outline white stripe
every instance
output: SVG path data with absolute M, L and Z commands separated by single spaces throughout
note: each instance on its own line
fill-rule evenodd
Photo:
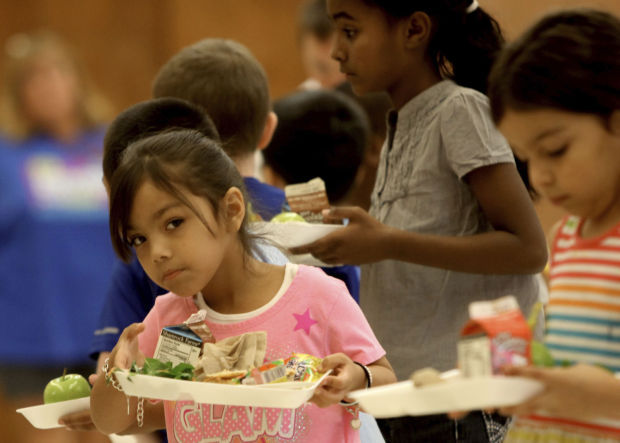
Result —
M 620 237 L 608 237 L 604 239 L 601 244 L 604 246 L 611 246 L 620 247 Z
M 620 317 L 620 313 L 603 309 L 580 306 L 554 305 L 549 305 L 546 310 L 548 315 L 566 315 L 584 317 L 589 317 L 599 319 L 619 321 Z
M 612 326 L 600 324 L 596 324 L 584 323 L 576 321 L 570 321 L 562 319 L 551 319 L 546 322 L 547 329 L 563 329 L 578 332 L 583 332 L 599 334 L 610 334 L 615 337 L 620 337 L 620 326 Z
M 620 307 L 620 296 L 613 296 L 582 290 L 578 291 L 554 290 L 550 299 L 552 303 L 556 299 L 563 299 L 584 302 L 592 302 L 603 303 Z M 604 310 L 604 307 L 599 309 Z
M 605 351 L 609 351 L 617 353 L 616 361 L 616 366 L 620 366 L 620 343 L 609 341 L 589 338 L 570 336 L 564 336 L 553 333 L 551 334 L 547 334 L 545 338 L 545 343 L 569 346 L 574 347 L 582 347 L 594 350 Z
M 558 252 L 554 254 L 554 261 L 563 261 L 569 259 L 596 259 L 614 261 L 620 262 L 620 251 L 610 251 L 598 249 L 578 249 L 562 252 Z
M 612 358 L 599 355 L 559 350 L 551 349 L 550 351 L 554 360 L 561 361 L 565 360 L 581 362 L 582 363 L 599 364 L 616 367 L 620 367 L 620 359 Z
M 561 231 L 562 233 L 566 234 L 571 235 L 575 233 L 579 225 L 579 219 L 576 217 L 569 217 L 563 225 Z
M 575 240 L 574 238 L 571 238 L 567 239 L 560 239 L 558 240 L 556 245 L 558 249 L 564 249 L 569 248 L 575 245 Z
M 602 278 L 590 277 L 555 277 L 551 283 L 551 287 L 556 286 L 570 285 L 571 286 L 584 286 L 604 288 L 615 289 L 620 290 L 620 281 L 606 280 Z
M 620 266 L 597 264 L 573 263 L 569 263 L 565 264 L 556 264 L 552 267 L 550 275 L 552 276 L 561 273 L 569 273 L 573 272 L 599 274 L 605 275 L 620 276 Z

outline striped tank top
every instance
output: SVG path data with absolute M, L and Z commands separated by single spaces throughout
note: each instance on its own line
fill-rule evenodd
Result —
M 551 254 L 550 279 L 550 299 L 547 310 L 546 341 L 556 364 L 581 362 L 601 365 L 615 372 L 620 372 L 620 223 L 602 237 L 582 239 L 579 234 L 583 222 L 579 217 L 570 216 L 564 220 L 556 235 Z
M 584 239 L 579 236 L 583 220 L 574 216 L 568 216 L 561 223 L 552 246 L 550 269 L 550 298 L 546 313 L 546 333 L 545 342 L 553 357 L 556 365 L 571 364 L 579 362 L 601 365 L 615 372 L 620 372 L 620 223 L 607 233 L 599 237 Z M 521 442 L 535 443 L 584 442 L 620 442 L 620 421 L 603 419 L 595 421 L 585 422 L 543 416 L 517 417 L 504 442 L 510 443 Z

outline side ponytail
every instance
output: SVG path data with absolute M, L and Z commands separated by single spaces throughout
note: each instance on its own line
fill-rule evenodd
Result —
M 479 7 L 470 13 L 464 13 L 460 10 L 435 17 L 436 27 L 436 33 L 432 39 L 429 48 L 437 62 L 439 70 L 443 76 L 453 79 L 459 85 L 475 89 L 483 93 L 487 92 L 487 79 L 492 66 L 504 44 L 504 39 L 499 24 L 484 10 Z
M 404 18 L 418 11 L 426 13 L 433 21 L 434 29 L 429 45 L 430 58 L 435 60 L 437 70 L 444 77 L 453 79 L 459 85 L 472 88 L 484 93 L 487 89 L 487 78 L 491 68 L 504 43 L 504 39 L 498 22 L 479 6 L 468 12 L 472 4 L 472 0 L 415 0 L 411 1 L 395 0 L 363 0 L 365 3 L 383 10 L 387 15 L 397 19 Z

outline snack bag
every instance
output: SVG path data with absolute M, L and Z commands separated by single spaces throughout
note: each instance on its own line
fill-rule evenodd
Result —
M 241 384 L 250 385 L 254 385 L 272 383 L 285 382 L 289 381 L 288 377 L 289 371 L 286 365 L 288 359 L 278 359 L 267 363 L 257 368 L 253 368 L 247 372 Z
M 318 369 L 323 359 L 307 354 L 299 353 L 293 353 L 286 363 L 286 367 L 293 370 L 292 377 L 288 380 L 293 381 L 308 381 L 313 382 L 319 379 L 323 374 L 318 372 Z
M 493 375 L 501 372 L 501 368 L 506 365 L 519 366 L 528 365 L 531 361 L 530 344 L 532 337 L 527 323 L 519 308 L 517 301 L 513 296 L 506 296 L 495 300 L 471 303 L 469 307 L 470 320 L 464 327 L 461 333 L 461 339 L 457 345 L 458 357 L 458 365 L 464 377 Z
M 317 371 L 323 359 L 307 354 L 294 353 L 286 359 L 278 359 L 265 364 L 260 367 L 249 370 L 243 380 L 241 384 L 250 385 L 295 381 L 308 381 L 313 382 L 319 379 L 322 374 Z

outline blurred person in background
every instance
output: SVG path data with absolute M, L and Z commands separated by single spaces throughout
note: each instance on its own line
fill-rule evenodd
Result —
M 370 130 L 369 121 L 363 109 L 355 101 L 344 94 L 333 90 L 324 89 L 308 91 L 298 91 L 274 101 L 274 111 L 278 117 L 279 124 L 270 143 L 263 152 L 265 157 L 264 174 L 266 180 L 273 185 L 283 188 L 287 185 L 308 181 L 319 176 L 325 181 L 327 194 L 330 204 L 341 205 L 346 201 L 364 155 Z
M 345 81 L 345 76 L 340 71 L 338 62 L 331 58 L 331 50 L 334 38 L 334 26 L 327 13 L 325 0 L 306 0 L 301 7 L 298 20 L 299 48 L 304 69 L 308 78 L 300 85 L 300 89 L 308 90 L 324 88 L 332 88 Z
M 367 115 L 370 126 L 370 132 L 362 161 L 359 166 L 355 180 L 347 197 L 345 205 L 358 206 L 367 211 L 370 207 L 370 198 L 374 186 L 379 160 L 380 153 L 387 133 L 386 115 L 392 106 L 389 96 L 384 92 L 370 93 L 358 96 L 354 94 L 350 83 L 345 81 L 334 89 L 343 93 L 355 100 L 363 109 Z
M 278 118 L 279 123 L 269 144 L 263 152 L 265 163 L 263 173 L 266 183 L 283 188 L 288 185 L 306 182 L 318 176 L 325 182 L 326 192 L 330 205 L 342 205 L 346 202 L 363 159 L 370 130 L 367 117 L 363 109 L 352 99 L 337 91 L 325 89 L 294 92 L 274 102 L 274 111 Z M 343 265 L 322 268 L 327 274 L 343 280 L 354 299 L 359 302 L 359 270 L 357 266 Z
M 108 282 L 113 260 L 107 224 L 107 200 L 101 177 L 103 125 L 111 114 L 106 101 L 96 92 L 75 56 L 58 36 L 49 32 L 40 31 L 29 34 L 15 34 L 5 42 L 0 110 L 0 216 L 0 335 L 0 388 L 4 391 L 9 415 L 17 408 L 41 404 L 45 386 L 52 379 L 61 376 L 64 369 L 87 376 L 94 370 L 88 354 L 91 335 Z M 22 441 L 37 442 L 107 441 L 106 437 L 96 433 L 71 433 L 65 430 L 38 431 L 21 417 L 15 423 L 24 427 L 15 431 Z

